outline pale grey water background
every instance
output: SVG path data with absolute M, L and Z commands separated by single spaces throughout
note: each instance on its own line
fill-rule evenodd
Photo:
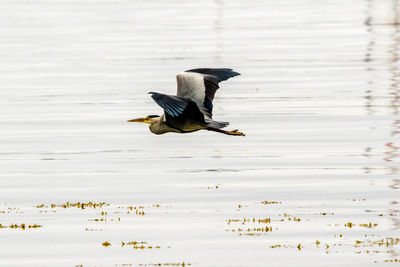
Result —
M 399 227 L 400 150 L 399 27 L 398 0 L 256 1 L 28 1 L 0 0 L 0 223 L 4 228 L 0 228 L 0 266 L 170 266 L 384 266 L 397 265 L 400 258 Z M 159 136 L 152 135 L 144 125 L 125 123 L 129 119 L 162 112 L 147 94 L 148 90 L 175 94 L 175 73 L 195 67 L 232 67 L 243 75 L 223 83 L 214 103 L 214 119 L 231 122 L 231 129 L 240 129 L 248 135 L 243 138 L 205 132 L 184 135 L 170 134 Z M 108 203 L 96 208 L 61 207 L 65 202 Z M 8 227 L 23 224 L 43 227 L 26 229 Z M 122 242 L 147 242 L 142 249 Z

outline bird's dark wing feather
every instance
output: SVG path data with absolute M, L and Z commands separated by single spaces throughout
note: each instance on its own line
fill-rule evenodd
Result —
M 189 99 L 180 97 L 162 94 L 154 92 L 149 92 L 154 100 L 159 105 L 164 109 L 165 113 L 166 119 L 165 123 L 170 126 L 183 132 L 188 132 L 199 129 L 199 126 L 207 126 L 217 128 L 221 128 L 225 127 L 230 123 L 226 122 L 210 121 L 206 121 L 204 115 L 200 110 L 197 104 Z
M 177 96 L 167 95 L 155 92 L 149 92 L 149 93 L 156 103 L 161 107 L 162 107 L 167 114 L 173 117 L 177 117 L 182 114 L 188 105 L 190 101 L 189 99 L 182 98 Z
M 224 68 L 200 68 L 196 69 L 187 70 L 184 72 L 194 72 L 215 77 L 218 81 L 219 82 L 227 80 L 230 78 L 240 75 L 241 74 L 232 70 L 234 69 Z
M 203 103 L 204 107 L 208 110 L 211 115 L 212 113 L 213 106 L 212 102 L 214 98 L 216 92 L 219 87 L 219 83 L 233 77 L 240 75 L 240 73 L 236 72 L 231 69 L 227 68 L 199 68 L 197 69 L 186 70 L 185 72 L 193 72 L 198 73 L 203 75 L 205 90 L 205 97 Z
M 165 123 L 171 127 L 178 129 L 183 132 L 190 132 L 194 130 L 198 130 L 208 125 L 208 123 L 204 120 L 204 116 L 203 114 L 199 109 L 196 103 L 190 100 L 186 108 L 182 114 L 177 117 L 173 117 L 166 113 L 166 118 Z

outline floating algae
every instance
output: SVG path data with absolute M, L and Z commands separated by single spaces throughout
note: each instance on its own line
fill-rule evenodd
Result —
M 21 224 L 12 224 L 7 226 L 0 224 L 0 229 L 8 228 L 13 229 L 23 229 L 21 230 L 33 229 L 42 227 L 42 225 L 34 224 L 32 225 L 23 223 Z

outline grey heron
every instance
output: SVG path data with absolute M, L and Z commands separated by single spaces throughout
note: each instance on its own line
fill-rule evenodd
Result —
M 170 132 L 183 133 L 188 133 L 200 130 L 205 130 L 217 132 L 229 135 L 242 136 L 246 135 L 238 130 L 227 131 L 220 129 L 229 125 L 229 122 L 215 121 L 212 118 L 213 100 L 216 92 L 219 87 L 219 83 L 233 77 L 240 75 L 239 73 L 227 68 L 200 68 L 183 71 L 177 75 L 177 95 L 168 95 L 155 92 L 149 92 L 154 101 L 164 110 L 164 114 L 160 115 L 150 115 L 143 118 L 128 120 L 128 122 L 137 122 L 150 124 L 149 127 L 150 131 L 155 134 L 162 134 Z

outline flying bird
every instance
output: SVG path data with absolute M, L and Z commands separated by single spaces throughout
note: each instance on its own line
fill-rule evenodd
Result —
M 183 133 L 188 133 L 200 130 L 205 130 L 217 132 L 229 135 L 242 136 L 246 135 L 238 130 L 226 131 L 221 129 L 229 125 L 229 122 L 215 121 L 212 118 L 213 101 L 215 93 L 219 87 L 219 83 L 233 77 L 240 75 L 239 73 L 227 68 L 199 68 L 185 71 L 177 74 L 177 95 L 168 95 L 155 92 L 148 92 L 156 103 L 163 108 L 164 112 L 161 116 L 157 115 L 149 115 L 143 118 L 128 120 L 128 122 L 138 122 L 150 124 L 149 127 L 150 131 L 155 134 L 162 134 L 170 132 Z

